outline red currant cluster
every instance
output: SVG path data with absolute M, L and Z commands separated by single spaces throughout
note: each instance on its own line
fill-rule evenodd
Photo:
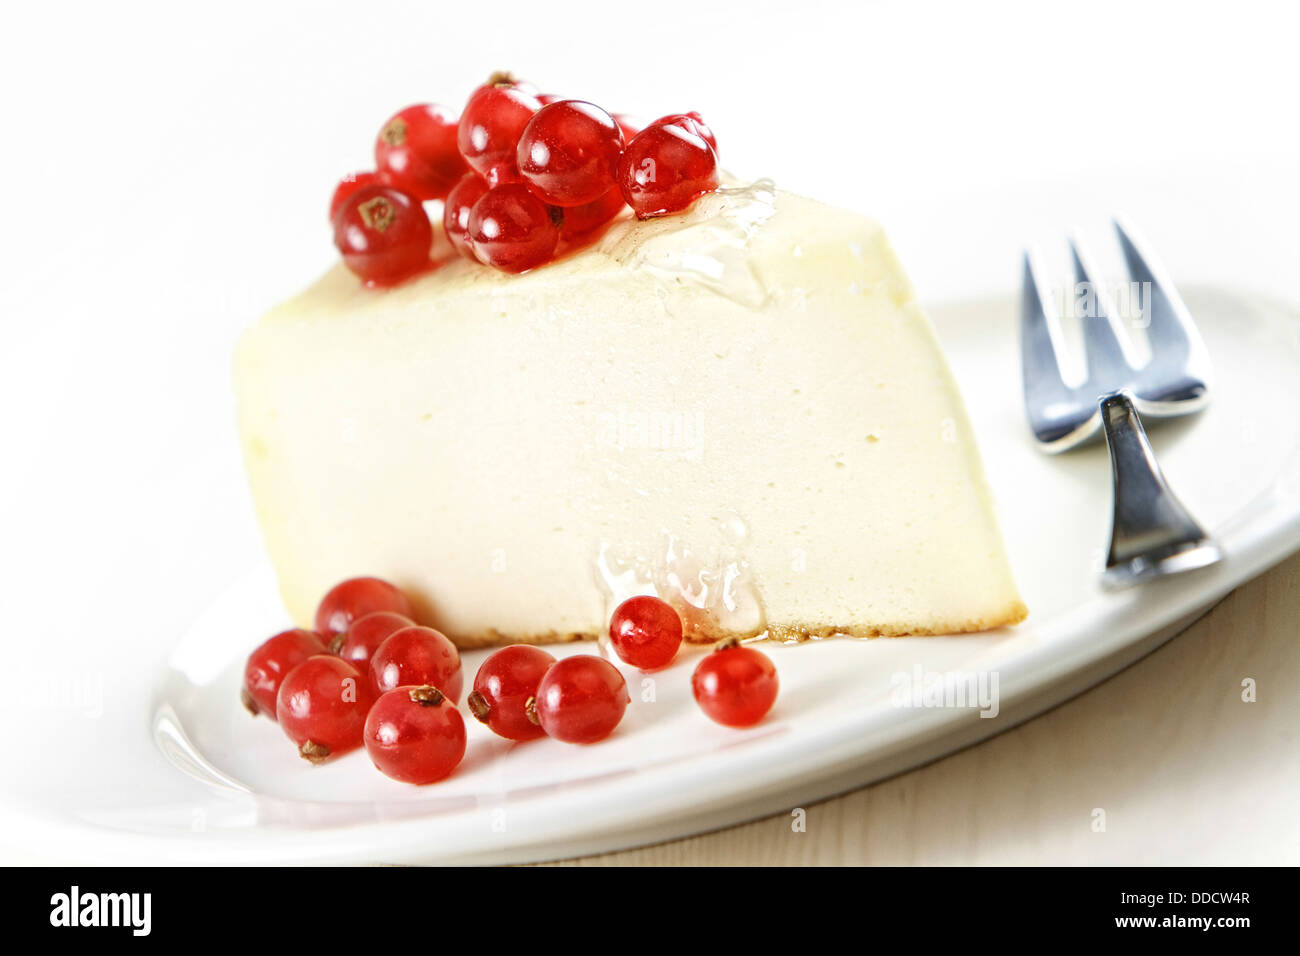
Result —
M 442 199 L 444 232 L 459 254 L 510 273 L 523 272 L 552 260 L 562 249 L 585 242 L 629 205 L 639 219 L 680 211 L 719 185 L 716 137 L 698 113 L 670 114 L 642 128 L 624 115 L 612 115 L 588 102 L 541 94 L 530 84 L 499 73 L 473 92 L 460 118 L 438 105 L 416 105 L 400 111 L 385 124 L 375 144 L 376 170 L 347 176 L 335 190 L 330 209 L 335 242 L 347 266 L 370 286 L 393 285 L 429 267 L 433 232 L 422 202 Z
M 376 768 L 393 779 L 414 784 L 434 783 L 450 774 L 465 756 L 465 724 L 456 706 L 462 687 L 461 661 L 456 646 L 439 631 L 415 623 L 410 602 L 398 588 L 376 577 L 344 580 L 327 594 L 317 609 L 314 632 L 298 628 L 277 634 L 255 649 L 247 660 L 241 697 L 250 713 L 265 713 L 279 723 L 304 758 L 316 763 L 364 746 Z M 523 741 L 546 736 L 573 744 L 595 743 L 609 736 L 620 722 L 630 700 L 624 677 L 609 661 L 593 655 L 574 655 L 560 660 L 532 645 L 512 645 L 496 651 L 482 663 L 466 703 L 474 717 L 504 739 Z M 701 660 L 692 677 L 693 693 L 703 712 L 716 722 L 733 727 L 751 726 L 763 718 L 776 700 L 779 680 L 770 658 L 755 649 L 725 640 Z M 621 603 L 611 619 L 609 633 L 613 649 L 624 662 L 644 670 L 657 670 L 671 663 L 682 642 L 682 623 L 675 609 L 657 598 L 642 595 Z
M 316 612 L 315 631 L 295 629 L 274 636 L 254 650 L 246 662 L 242 700 L 251 713 L 263 712 L 277 721 L 304 758 L 317 763 L 363 746 L 380 771 L 395 779 L 416 784 L 432 783 L 448 775 L 464 757 L 466 740 L 464 721 L 454 704 L 462 689 L 461 661 L 456 646 L 439 631 L 415 624 L 410 603 L 400 590 L 379 578 L 361 577 L 341 582 L 324 597 Z

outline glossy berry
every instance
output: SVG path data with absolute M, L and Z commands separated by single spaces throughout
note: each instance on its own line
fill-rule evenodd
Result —
M 558 94 L 539 94 L 537 97 L 538 101 L 544 106 L 567 99 L 563 96 Z
M 516 152 L 520 137 L 531 118 L 543 106 L 530 86 L 505 75 L 497 75 L 472 94 L 460 119 L 457 139 L 459 150 L 471 168 L 494 186 L 519 181 Z
M 480 261 L 506 272 L 518 273 L 542 265 L 553 257 L 557 245 L 562 214 L 554 212 L 521 183 L 493 187 L 475 203 L 469 218 L 469 236 L 476 256 Z
M 670 114 L 654 121 L 651 125 L 675 125 L 683 127 L 706 141 L 717 155 L 718 146 L 715 134 L 705 122 L 699 113 L 693 111 L 686 113 Z
M 371 760 L 382 773 L 398 781 L 420 785 L 432 783 L 447 777 L 463 759 L 466 748 L 466 734 L 463 719 L 453 703 L 434 686 L 404 686 L 383 694 L 371 709 L 364 726 L 364 743 Z
M 344 177 L 338 184 L 331 199 L 329 214 L 331 225 L 344 201 L 360 188 L 372 185 L 389 185 L 385 175 L 372 171 L 354 173 Z
M 518 142 L 516 159 L 519 172 L 532 191 L 546 203 L 562 206 L 578 206 L 594 201 L 614 187 L 623 145 L 623 135 L 617 123 L 608 113 L 593 104 L 578 100 L 563 100 L 543 107 L 529 121 Z
M 684 210 L 698 197 L 717 188 L 719 182 L 717 159 L 712 147 L 701 137 L 681 126 L 673 125 L 651 125 L 636 135 L 625 149 L 620 163 L 619 184 L 625 200 L 640 219 Z
M 461 255 L 474 259 L 475 255 L 469 237 L 469 223 L 471 211 L 474 205 L 489 189 L 486 181 L 475 173 L 466 174 L 453 188 L 445 201 L 443 218 L 444 232 L 453 246 Z
M 458 117 L 450 110 L 436 104 L 418 104 L 404 109 L 389 119 L 377 136 L 375 147 L 376 169 L 387 177 L 391 185 L 419 200 L 443 199 L 468 168 L 457 146 Z
M 334 241 L 348 268 L 369 286 L 386 286 L 395 284 L 427 268 L 429 264 L 432 230 L 427 214 L 420 202 L 392 188 L 374 184 L 358 188 L 342 203 L 334 220 Z
M 545 732 L 528 714 L 528 703 L 536 699 L 541 680 L 556 660 L 552 655 L 539 648 L 527 645 L 512 645 L 495 652 L 482 663 L 474 681 L 474 688 L 468 699 L 468 706 L 472 714 L 499 736 L 516 741 L 528 740 L 543 736 Z
M 411 626 L 392 633 L 373 653 L 370 663 L 370 678 L 375 691 L 382 694 L 401 686 L 430 684 L 438 688 L 453 701 L 459 698 L 463 683 L 459 653 L 455 645 L 442 633 L 430 627 Z
M 354 665 L 363 675 L 368 675 L 370 659 L 383 641 L 398 631 L 416 625 L 412 619 L 404 615 L 389 611 L 375 611 L 355 619 L 344 633 L 335 635 L 329 647 L 329 652 Z
M 562 213 L 563 217 L 560 227 L 560 238 L 566 241 L 578 241 L 586 237 L 595 230 L 609 222 L 627 207 L 621 192 L 616 186 L 603 196 L 593 202 L 578 206 L 564 208 Z
M 731 641 L 723 641 L 716 649 L 701 660 L 692 675 L 692 688 L 696 701 L 707 716 L 718 723 L 733 727 L 746 727 L 755 724 L 765 716 L 774 704 L 779 688 L 777 673 L 772 661 L 764 653 Z
M 619 605 L 610 619 L 609 634 L 612 645 L 621 660 L 643 670 L 653 670 L 667 666 L 676 654 L 682 642 L 683 631 L 682 622 L 678 614 L 670 605 L 656 597 L 644 595 L 631 598 Z
M 366 715 L 376 698 L 367 680 L 355 667 L 335 656 L 325 654 L 310 657 L 292 670 L 282 682 L 277 695 L 277 713 L 281 727 L 299 748 L 300 755 L 315 764 L 361 746 Z
M 332 588 L 323 598 L 316 612 L 315 624 L 317 632 L 330 636 L 346 632 L 354 620 L 377 611 L 390 611 L 408 617 L 414 617 L 411 605 L 404 593 L 392 584 L 376 577 L 358 577 L 346 580 Z
M 548 736 L 569 743 L 593 743 L 608 737 L 621 721 L 630 699 L 624 678 L 617 668 L 602 658 L 590 655 L 577 655 L 560 660 L 547 671 L 540 684 L 533 709 L 540 725 Z
M 257 647 L 247 659 L 241 696 L 244 705 L 252 714 L 263 713 L 276 720 L 276 696 L 284 677 L 299 664 L 311 656 L 326 653 L 325 646 L 319 634 L 303 629 L 290 629 L 275 635 Z

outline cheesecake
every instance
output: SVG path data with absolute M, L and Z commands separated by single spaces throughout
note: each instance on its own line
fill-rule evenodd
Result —
M 498 272 L 447 252 L 446 239 L 435 236 L 435 268 L 390 289 L 367 288 L 341 265 L 261 319 L 238 342 L 235 373 L 239 430 L 256 510 L 286 606 L 297 623 L 309 628 L 317 602 L 335 582 L 357 575 L 378 575 L 406 591 L 419 618 L 465 647 L 597 638 L 617 604 L 635 594 L 657 594 L 681 611 L 688 638 L 925 635 L 988 630 L 1024 619 L 967 413 L 929 320 L 879 226 L 867 218 L 758 183 L 720 187 L 678 215 L 616 221 L 588 245 L 520 276 Z

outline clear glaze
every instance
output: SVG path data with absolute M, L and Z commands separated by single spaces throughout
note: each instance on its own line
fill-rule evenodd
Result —
M 761 308 L 768 300 L 768 291 L 749 254 L 748 245 L 757 228 L 775 212 L 776 191 L 772 180 L 762 179 L 746 185 L 727 185 L 697 200 L 688 211 L 659 219 L 617 223 L 601 241 L 601 248 L 627 267 L 692 282 L 750 308 Z

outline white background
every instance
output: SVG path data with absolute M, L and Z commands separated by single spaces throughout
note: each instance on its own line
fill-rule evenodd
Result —
M 740 176 L 771 175 L 780 185 L 875 215 L 886 224 L 924 299 L 1012 287 L 1019 237 L 1050 227 L 1022 208 L 1003 215 L 1001 197 L 1045 184 L 1077 183 L 1081 214 L 1108 215 L 1113 192 L 1140 203 L 1142 189 L 1173 190 L 1189 208 L 1207 199 L 1195 240 L 1167 235 L 1174 274 L 1214 275 L 1225 242 L 1248 241 L 1234 232 L 1233 203 L 1252 204 L 1250 220 L 1267 219 L 1268 198 L 1249 188 L 1256 178 L 1300 169 L 1296 108 L 1300 85 L 1294 18 L 1283 4 L 999 3 L 593 3 L 511 4 L 29 4 L 7 10 L 0 42 L 0 277 L 0 396 L 4 424 L 0 495 L 0 567 L 10 660 L 28 666 L 114 670 L 152 665 L 182 628 L 261 553 L 234 436 L 229 354 L 238 331 L 271 305 L 306 285 L 335 259 L 324 210 L 336 179 L 369 163 L 373 135 L 392 111 L 426 99 L 457 106 L 490 71 L 507 67 L 549 90 L 645 117 L 698 108 L 718 132 L 724 164 Z M 1256 274 L 1275 291 L 1288 290 L 1300 247 L 1284 222 L 1255 252 Z M 31 734 L 8 720 L 5 731 L 24 750 Z

